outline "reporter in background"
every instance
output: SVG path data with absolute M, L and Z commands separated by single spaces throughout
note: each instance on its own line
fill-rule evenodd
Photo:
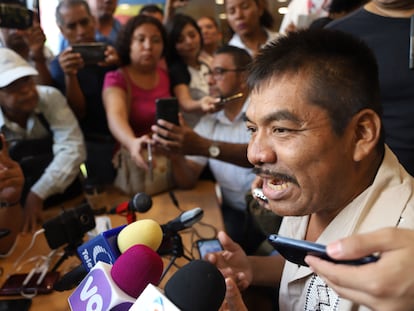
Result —
M 7 144 L 3 135 L 0 135 L 0 139 L 2 146 L 0 153 L 0 231 L 4 229 L 11 231 L 6 237 L 0 237 L 0 254 L 4 254 L 8 252 L 13 245 L 17 235 L 22 230 L 23 216 L 20 200 L 24 183 L 24 178 L 23 173 L 18 163 L 14 161 L 9 157 Z
M 291 238 L 326 244 L 348 236 L 365 233 L 387 227 L 414 228 L 414 179 L 404 169 L 390 149 L 385 145 L 381 117 L 380 91 L 377 65 L 372 51 L 361 41 L 340 31 L 308 30 L 289 33 L 264 48 L 253 61 L 248 78 L 248 84 L 251 90 L 249 103 L 246 113 L 246 126 L 251 135 L 248 147 L 248 159 L 254 166 L 254 171 L 258 177 L 253 186 L 261 188 L 268 201 L 261 205 L 284 218 L 277 234 Z M 368 310 L 360 301 L 353 302 L 340 295 L 320 276 L 306 266 L 301 266 L 286 260 L 279 255 L 269 256 L 246 256 L 240 246 L 235 243 L 222 231 L 218 236 L 225 250 L 221 253 L 210 255 L 208 259 L 216 264 L 227 277 L 232 277 L 240 288 L 245 288 L 251 284 L 273 286 L 279 285 L 279 307 L 281 311 L 294 310 L 311 310 L 323 306 L 333 311 Z M 378 268 L 380 274 L 379 263 L 368 263 L 365 268 Z
M 26 29 L 8 28 L 0 28 L 0 46 L 9 48 L 15 51 L 32 65 L 39 73 L 35 80 L 37 84 L 46 85 L 53 85 L 52 78 L 48 67 L 54 56 L 51 50 L 45 45 L 46 37 L 41 27 L 38 12 L 34 12 L 33 17 L 33 24 Z M 21 7 L 23 9 L 28 10 L 25 6 L 21 4 L 21 1 L 14 1 L 16 2 L 10 5 Z
M 50 149 L 52 150 L 51 159 L 36 180 L 32 180 L 32 184 L 27 184 L 27 193 L 24 193 L 22 199 L 24 203 L 25 221 L 24 231 L 32 231 L 36 229 L 37 220 L 41 220 L 41 213 L 46 199 L 53 195 L 65 192 L 78 176 L 80 164 L 85 160 L 85 149 L 83 136 L 76 119 L 62 94 L 55 88 L 48 86 L 36 86 L 33 78 L 38 72 L 15 52 L 6 48 L 0 48 L 0 128 L 7 141 L 25 141 L 50 138 Z M 28 169 L 37 170 L 41 163 L 32 163 L 34 167 Z M 35 160 L 39 149 L 35 149 L 33 156 Z
M 107 45 L 105 52 L 105 61 L 97 64 L 86 64 L 80 53 L 74 53 L 71 46 L 76 44 L 95 43 L 95 20 L 86 1 L 82 0 L 62 0 L 56 8 L 56 21 L 61 32 L 70 45 L 53 60 L 50 68 L 55 85 L 66 97 L 69 105 L 79 121 L 85 140 L 88 154 L 86 164 L 88 176 L 96 186 L 105 186 L 112 183 L 115 174 L 112 164 L 112 157 L 115 143 L 108 127 L 108 123 L 103 105 L 102 92 L 105 74 L 110 71 L 115 69 L 119 59 L 114 47 Z
M 242 245 L 247 252 L 254 252 L 264 237 L 252 228 L 252 224 L 248 222 L 246 210 L 246 195 L 254 178 L 251 168 L 246 156 L 249 137 L 244 125 L 244 116 L 248 103 L 248 91 L 246 83 L 247 68 L 253 59 L 245 50 L 232 46 L 223 46 L 217 50 L 213 57 L 211 70 L 208 76 L 211 97 L 227 98 L 237 94 L 241 96 L 230 101 L 217 104 L 223 109 L 213 114 L 207 114 L 200 119 L 194 130 L 181 120 L 180 127 L 165 121 L 159 121 L 159 125 L 152 126 L 153 138 L 160 147 L 166 149 L 167 155 L 172 159 L 173 177 L 176 185 L 182 188 L 193 188 L 204 170 L 208 165 L 221 190 L 222 198 L 222 213 L 226 231 L 235 240 Z

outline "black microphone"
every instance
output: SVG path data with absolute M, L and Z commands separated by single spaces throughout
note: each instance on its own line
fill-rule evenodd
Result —
M 219 310 L 225 297 L 226 287 L 224 278 L 220 271 L 212 264 L 203 260 L 194 260 L 177 271 L 169 280 L 165 286 L 165 296 L 176 306 L 183 311 L 191 311 L 195 310 L 200 311 L 214 311 Z
M 117 214 L 122 215 L 127 217 L 127 222 L 130 223 L 135 222 L 136 218 L 135 212 L 144 213 L 148 211 L 152 206 L 152 198 L 147 194 L 142 192 L 138 192 L 130 201 L 121 203 L 110 210 L 110 214 Z
M 414 15 L 412 15 L 410 21 L 410 40 L 409 59 L 409 69 L 413 70 L 414 68 Z
M 164 233 L 165 232 L 177 232 L 190 227 L 197 222 L 203 217 L 203 210 L 199 207 L 197 207 L 193 209 L 182 213 L 176 218 L 161 226 Z

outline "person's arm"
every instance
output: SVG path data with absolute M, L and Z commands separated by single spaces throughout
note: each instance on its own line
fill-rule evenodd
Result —
M 191 96 L 189 87 L 185 84 L 179 84 L 173 87 L 173 92 L 179 101 L 180 107 L 183 111 L 188 112 L 200 112 L 211 113 L 220 110 L 221 107 L 216 104 L 220 102 L 220 98 L 216 98 L 209 96 L 205 96 L 198 100 L 193 99 Z
M 351 236 L 327 245 L 327 251 L 330 256 L 337 259 L 353 259 L 379 252 L 380 257 L 377 262 L 358 266 L 351 266 L 331 263 L 312 256 L 307 256 L 305 260 L 314 272 L 320 276 L 330 287 L 342 297 L 378 311 L 393 310 L 405 311 L 411 310 L 414 305 L 414 267 L 412 263 L 414 256 L 414 230 L 391 228 L 386 228 L 369 233 Z
M 3 147 L 0 152 L 0 201 L 1 205 L 0 212 L 0 230 L 6 229 L 10 231 L 7 236 L 0 238 L 0 254 L 6 254 L 12 247 L 18 234 L 22 228 L 23 218 L 22 208 L 20 203 L 20 199 L 24 181 L 23 173 L 18 163 L 14 161 L 9 157 L 6 142 L 3 135 L 0 135 L 0 137 Z
M 37 18 L 35 17 L 33 20 L 33 26 L 27 30 L 26 36 L 29 48 L 29 55 L 30 61 L 32 61 L 35 67 L 39 74 L 35 78 L 36 83 L 42 85 L 53 85 L 52 77 L 48 67 L 48 63 L 45 54 L 45 47 L 46 37 L 43 31 Z
M 128 113 L 127 96 L 126 91 L 119 87 L 112 86 L 110 87 L 106 87 L 103 92 L 103 100 L 109 128 L 113 136 L 117 139 L 119 143 L 127 149 L 135 163 L 141 168 L 148 169 L 148 165 L 147 160 L 142 158 L 141 151 L 144 146 L 148 143 L 150 143 L 150 138 L 147 134 L 141 137 L 136 137 L 128 121 Z
M 83 67 L 83 62 L 82 58 L 79 53 L 72 53 L 71 47 L 67 47 L 58 57 L 59 63 L 64 73 L 65 89 L 65 94 L 68 103 L 74 113 L 78 119 L 82 119 L 86 113 L 86 101 L 78 80 L 77 74 L 79 69 Z
M 200 135 L 190 127 L 186 125 L 184 120 L 180 114 L 179 118 L 180 122 L 180 127 L 164 120 L 159 120 L 158 122 L 160 126 L 154 124 L 151 129 L 156 134 L 153 137 L 155 141 L 173 153 L 178 153 L 184 155 L 192 155 L 210 157 L 209 148 L 214 144 L 219 148 L 220 152 L 216 159 L 243 167 L 251 167 L 251 165 L 248 161 L 247 156 L 247 144 L 237 143 L 231 143 L 220 141 L 214 141 Z

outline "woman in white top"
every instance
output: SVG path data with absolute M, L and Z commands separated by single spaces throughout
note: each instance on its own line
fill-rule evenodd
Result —
M 167 51 L 167 60 L 170 77 L 172 92 L 178 100 L 185 119 L 188 125 L 194 127 L 204 112 L 215 112 L 218 108 L 216 104 L 221 100 L 208 96 L 209 88 L 206 75 L 211 71 L 208 66 L 199 59 L 203 44 L 201 31 L 194 19 L 188 15 L 176 14 L 169 21 L 166 26 L 167 34 L 169 39 Z
M 274 21 L 272 16 L 267 7 L 267 4 L 265 0 L 225 0 L 225 10 L 229 26 L 234 33 L 228 44 L 247 50 L 251 56 L 255 56 L 260 49 L 267 43 L 273 39 L 277 38 L 278 34 L 270 30 L 273 26 Z

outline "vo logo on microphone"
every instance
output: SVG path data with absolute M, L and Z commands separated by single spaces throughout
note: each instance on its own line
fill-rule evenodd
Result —
M 89 273 L 87 277 L 83 280 L 76 290 L 78 298 L 77 305 L 79 306 L 79 310 L 94 311 L 99 311 L 108 310 L 111 300 L 111 286 L 107 279 L 105 273 L 100 269 L 94 269 L 93 273 Z

